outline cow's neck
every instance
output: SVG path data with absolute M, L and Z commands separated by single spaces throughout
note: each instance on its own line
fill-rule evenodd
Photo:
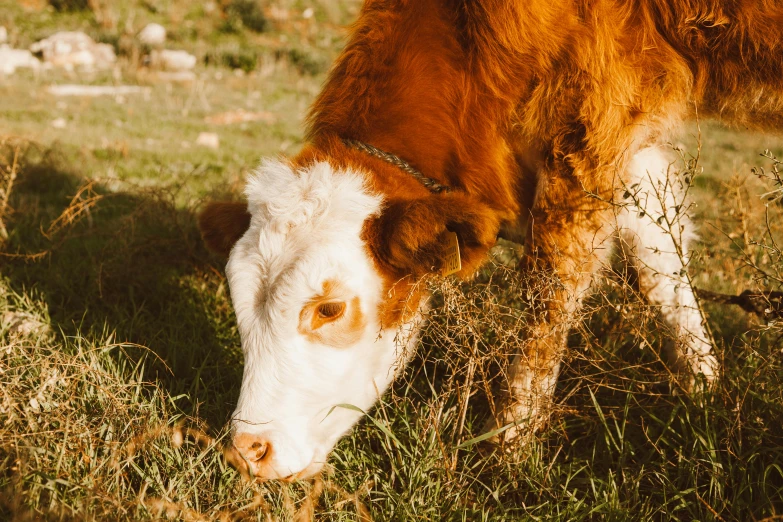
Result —
M 350 41 L 338 59 L 323 90 L 313 106 L 309 123 L 310 147 L 306 148 L 300 160 L 325 153 L 331 159 L 345 155 L 338 143 L 342 137 L 360 140 L 405 159 L 429 177 L 491 203 L 502 213 L 511 216 L 518 213 L 520 196 L 518 166 L 508 141 L 510 117 L 528 82 L 526 78 L 514 77 L 502 71 L 487 71 L 476 65 L 481 59 L 480 42 L 467 41 L 473 32 L 494 29 L 462 27 L 459 17 L 445 15 L 439 0 L 419 0 L 390 9 L 387 2 L 370 2 L 364 8 Z M 405 175 L 372 157 L 360 158 L 352 153 L 351 158 L 369 167 L 377 178 L 376 185 L 395 188 L 407 182 L 395 179 Z

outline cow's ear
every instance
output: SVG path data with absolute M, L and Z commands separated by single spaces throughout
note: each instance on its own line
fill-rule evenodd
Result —
M 227 258 L 234 245 L 249 228 L 251 216 L 247 209 L 247 203 L 229 202 L 214 202 L 208 204 L 198 217 L 198 225 L 203 239 L 206 245 L 210 250 Z
M 378 217 L 371 219 L 365 227 L 364 238 L 378 263 L 398 277 L 412 276 L 418 277 L 428 273 L 439 272 L 443 268 L 447 249 L 449 232 L 456 233 L 459 243 L 462 268 L 458 275 L 469 278 L 484 262 L 489 249 L 494 245 L 500 224 L 498 213 L 488 206 L 461 193 L 436 194 L 424 199 L 389 203 Z

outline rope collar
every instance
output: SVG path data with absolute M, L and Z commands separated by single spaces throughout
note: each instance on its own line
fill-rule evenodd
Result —
M 453 188 L 441 184 L 431 178 L 424 176 L 421 172 L 406 161 L 395 155 L 384 151 L 366 143 L 350 139 L 342 139 L 342 141 L 347 147 L 361 151 L 369 155 L 385 161 L 397 167 L 401 170 L 407 173 L 419 182 L 432 193 L 437 194 L 444 192 L 450 192 Z

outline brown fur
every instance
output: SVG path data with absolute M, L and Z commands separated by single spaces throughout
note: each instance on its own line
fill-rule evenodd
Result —
M 214 202 L 207 205 L 205 209 L 199 214 L 198 223 L 204 242 L 209 249 L 227 258 L 234 245 L 241 237 L 249 226 L 251 217 L 247 209 L 247 203 L 225 202 Z
M 599 0 L 574 2 L 561 0 L 368 0 L 310 115 L 307 146 L 292 162 L 302 166 L 318 159 L 364 171 L 373 190 L 387 198 L 383 214 L 365 224 L 364 239 L 386 281 L 388 300 L 381 307 L 386 327 L 410 314 L 404 303 L 420 276 L 437 270 L 445 230 L 459 233 L 464 267 L 461 276 L 469 276 L 482 263 L 500 228 L 526 227 L 526 269 L 558 277 L 562 285 L 544 315 L 530 329 L 541 341 L 530 344 L 538 368 L 547 373 L 557 359 L 576 303 L 569 297 L 584 291 L 605 253 L 595 243 L 611 218 L 611 204 L 587 196 L 590 192 L 610 201 L 629 159 L 639 148 L 668 141 L 683 120 L 698 112 L 735 124 L 783 128 L 783 31 L 783 5 L 772 0 Z M 434 195 L 396 167 L 342 145 L 341 138 L 360 140 L 402 157 L 429 177 L 455 188 L 454 193 Z
M 415 277 L 438 268 L 444 230 L 459 232 L 465 269 L 461 275 L 470 275 L 482 261 L 501 225 L 529 219 L 527 252 L 567 281 L 570 291 L 582 286 L 597 264 L 592 239 L 608 218 L 608 206 L 586 196 L 587 191 L 610 197 L 624 163 L 640 147 L 668 138 L 681 119 L 697 110 L 743 123 L 750 121 L 780 125 L 783 112 L 783 36 L 767 28 L 783 23 L 783 8 L 769 1 L 666 0 L 571 2 L 535 0 L 527 2 L 438 0 L 367 1 L 347 45 L 310 113 L 309 146 L 294 161 L 303 165 L 318 157 L 336 165 L 359 167 L 368 172 L 373 188 L 387 197 L 385 214 L 366 225 L 365 238 L 390 287 L 407 275 Z M 337 137 L 362 140 L 403 157 L 427 175 L 456 188 L 458 193 L 432 196 L 406 174 L 380 161 L 342 146 Z

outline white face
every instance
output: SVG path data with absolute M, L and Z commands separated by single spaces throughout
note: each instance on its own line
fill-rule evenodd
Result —
M 234 446 L 252 474 L 265 479 L 303 478 L 319 471 L 339 438 L 355 424 L 362 414 L 339 405 L 349 404 L 367 411 L 392 381 L 406 347 L 398 345 L 399 329 L 382 330 L 377 313 L 383 297 L 383 283 L 360 236 L 366 219 L 378 213 L 382 202 L 365 189 L 361 177 L 351 172 L 334 172 L 326 162 L 295 172 L 285 163 L 267 161 L 248 182 L 246 190 L 251 225 L 232 250 L 226 268 L 246 361 L 238 404 L 232 418 Z

